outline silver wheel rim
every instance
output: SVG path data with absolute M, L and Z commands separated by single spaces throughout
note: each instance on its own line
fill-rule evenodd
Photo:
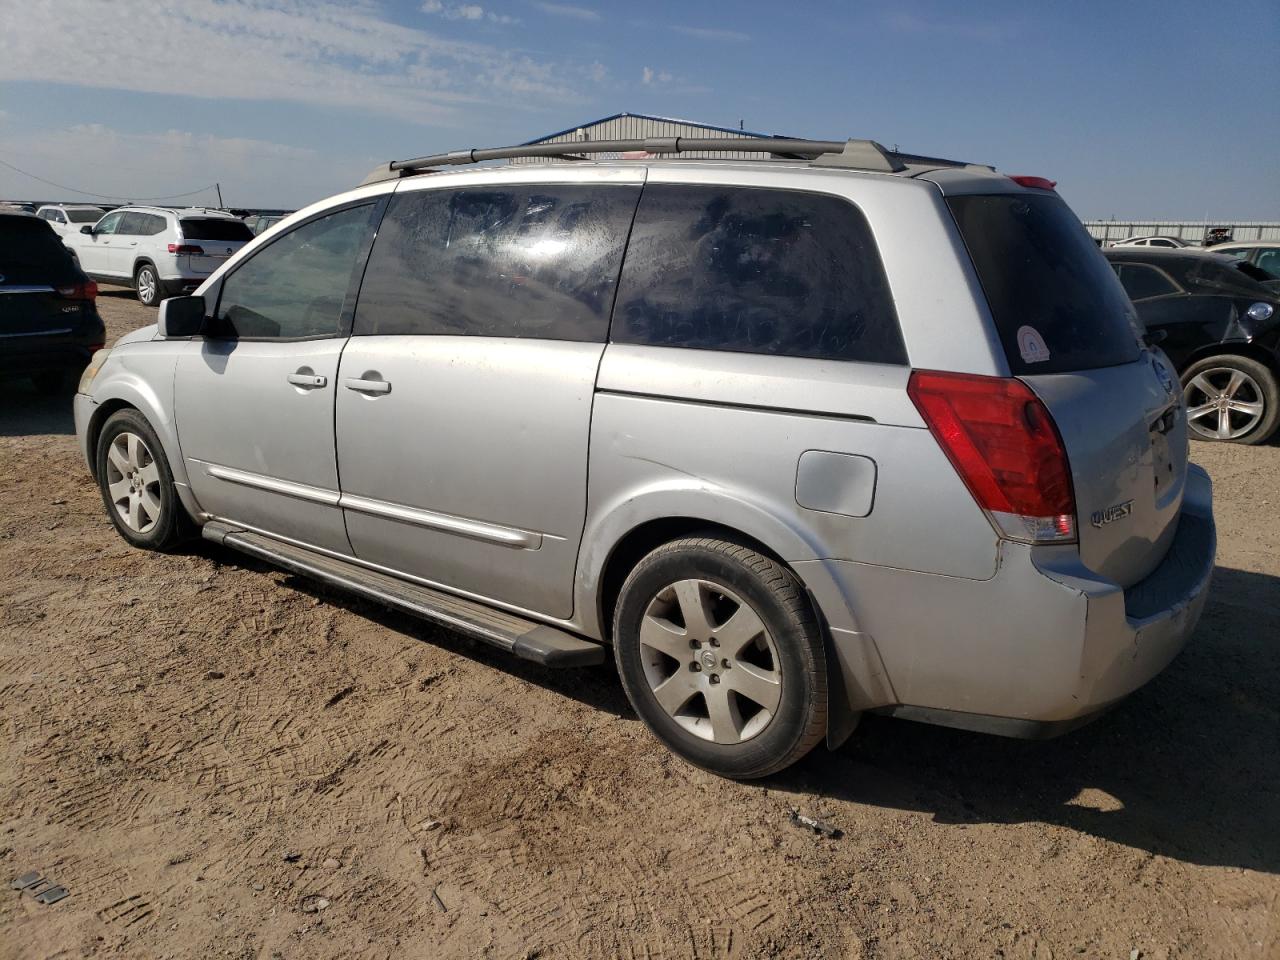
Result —
M 776 645 L 758 613 L 746 602 L 723 586 L 700 579 L 679 580 L 658 592 L 649 603 L 641 623 L 639 642 L 642 667 L 652 694 L 662 710 L 688 732 L 717 744 L 738 744 L 759 735 L 776 716 L 782 693 L 781 663 Z
M 1189 381 L 1184 389 L 1189 427 L 1199 436 L 1213 440 L 1228 440 L 1242 438 L 1256 427 L 1266 413 L 1262 390 L 1254 379 L 1240 370 L 1227 367 L 1205 369 Z
M 141 299 L 146 302 L 150 302 L 155 297 L 156 291 L 156 280 L 154 274 L 148 269 L 145 268 L 138 273 L 138 291 Z
M 123 432 L 114 437 L 108 449 L 106 468 L 106 480 L 109 496 L 122 522 L 133 532 L 144 534 L 154 528 L 161 516 L 160 475 L 153 455 L 146 443 L 140 436 L 130 432 Z

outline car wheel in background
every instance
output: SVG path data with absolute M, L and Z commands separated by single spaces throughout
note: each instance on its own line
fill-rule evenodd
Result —
M 675 541 L 653 551 L 634 568 L 621 589 L 614 622 L 614 653 L 626 693 L 641 719 L 664 744 L 689 762 L 725 777 L 744 779 L 763 777 L 796 762 L 821 740 L 826 730 L 827 676 L 820 628 L 802 584 L 789 569 L 745 546 L 721 540 L 700 538 Z
M 99 436 L 96 449 L 97 479 L 109 517 L 122 537 L 135 547 L 161 551 L 169 550 L 187 538 L 190 524 L 174 488 L 172 474 L 159 439 L 145 417 L 136 409 L 124 409 L 110 415 Z
M 135 276 L 135 287 L 139 301 L 147 306 L 157 306 L 162 298 L 160 281 L 156 269 L 153 265 L 145 263 L 138 267 Z
M 1183 373 L 1182 378 L 1190 435 L 1197 439 L 1257 445 L 1266 442 L 1280 424 L 1280 392 L 1275 373 L 1265 365 L 1245 356 L 1222 355 L 1204 359 L 1194 364 Z

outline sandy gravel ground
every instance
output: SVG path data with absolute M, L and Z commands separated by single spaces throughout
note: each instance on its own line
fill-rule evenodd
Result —
M 0 856 L 4 882 L 34 868 L 72 892 L 49 907 L 4 888 L 0 908 L 0 957 L 382 958 L 524 957 L 725 958 L 1280 958 L 1280 448 L 1195 447 L 1216 483 L 1221 549 L 1213 594 L 1193 644 L 1163 676 L 1101 721 L 1051 743 L 1013 742 L 871 717 L 835 755 L 820 749 L 792 771 L 755 786 L 720 781 L 670 757 L 631 714 L 611 668 L 555 673 L 502 657 L 459 638 L 201 543 L 174 557 L 132 551 L 113 532 L 74 445 L 68 400 L 43 401 L 22 385 L 0 384 Z M 121 292 L 100 299 L 112 338 L 155 317 Z M 790 826 L 791 809 L 828 819 L 844 832 L 832 840 Z

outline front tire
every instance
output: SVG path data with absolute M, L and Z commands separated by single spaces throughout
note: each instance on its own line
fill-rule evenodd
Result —
M 789 569 L 745 546 L 718 539 L 694 538 L 667 543 L 643 558 L 622 586 L 614 621 L 614 654 L 625 690 L 637 713 L 659 740 L 687 761 L 722 776 L 737 779 L 761 778 L 791 765 L 820 742 L 826 730 L 827 674 L 820 628 L 803 586 Z
M 1221 355 L 1204 359 L 1191 366 L 1181 375 L 1190 433 L 1194 439 L 1255 445 L 1267 442 L 1280 424 L 1280 388 L 1273 370 L 1253 359 L 1236 355 Z
M 178 499 L 171 471 L 158 436 L 144 416 L 135 409 L 123 409 L 111 415 L 102 429 L 96 448 L 97 479 L 108 515 L 119 534 L 132 545 L 139 548 L 160 551 L 171 550 L 187 538 L 188 526 L 184 509 Z
M 157 306 L 162 298 L 161 289 L 161 283 L 156 268 L 147 262 L 138 267 L 135 276 L 135 288 L 138 299 L 144 306 Z

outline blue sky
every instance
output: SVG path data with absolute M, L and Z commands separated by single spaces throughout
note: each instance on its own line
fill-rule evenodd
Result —
M 228 204 L 291 208 L 347 188 L 383 160 L 459 148 L 519 142 L 621 110 L 675 116 L 773 133 L 824 138 L 868 137 L 909 150 L 996 164 L 1002 171 L 1050 176 L 1081 217 L 1280 219 L 1280 106 L 1274 68 L 1280 53 L 1280 0 L 1014 3 L 724 3 L 389 0 L 196 0 L 161 4 L 136 0 L 0 0 L 0 160 L 67 186 L 134 200 L 176 194 L 220 181 Z M 75 197 L 0 166 L 0 197 Z

